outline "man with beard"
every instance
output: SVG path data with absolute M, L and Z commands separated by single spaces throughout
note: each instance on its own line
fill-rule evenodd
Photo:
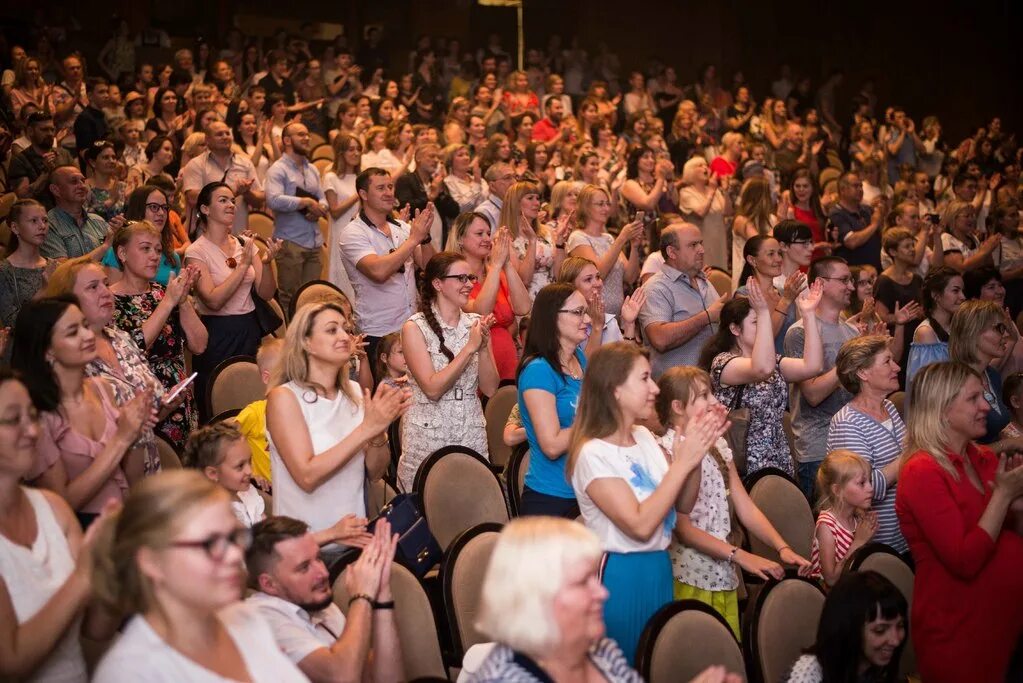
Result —
M 270 626 L 279 647 L 312 681 L 360 680 L 393 681 L 405 680 L 401 650 L 394 615 L 394 603 L 390 586 L 391 567 L 397 545 L 397 536 L 392 537 L 389 524 L 383 518 L 376 524 L 375 533 L 359 533 L 359 543 L 364 544 L 360 558 L 346 568 L 344 580 L 349 599 L 347 617 L 334 602 L 329 573 L 319 555 L 320 548 L 305 523 L 288 517 L 272 517 L 252 526 L 252 542 L 246 554 L 250 585 L 256 591 L 246 602 L 257 607 Z
M 53 203 L 47 192 L 49 173 L 57 167 L 70 165 L 74 163 L 72 155 L 62 147 L 55 148 L 55 125 L 51 114 L 37 111 L 29 116 L 26 123 L 26 134 L 31 145 L 11 158 L 8 175 L 10 187 L 15 190 L 19 198 L 33 198 L 52 209 Z
M 117 215 L 109 224 L 96 214 L 85 211 L 84 206 L 89 193 L 89 189 L 81 172 L 76 166 L 60 166 L 50 172 L 48 185 L 56 206 L 47 213 L 49 230 L 40 250 L 43 256 L 52 259 L 74 258 L 87 255 L 98 262 L 109 248 L 114 232 L 124 224 L 123 216 Z
M 311 144 L 310 134 L 306 126 L 300 123 L 289 123 L 282 131 L 283 154 L 267 171 L 265 192 L 268 207 L 274 212 L 274 238 L 285 240 L 283 246 L 276 257 L 280 299 L 283 310 L 288 311 L 291 298 L 302 285 L 321 277 L 323 236 L 317 221 L 328 216 L 328 209 L 320 184 L 320 173 L 308 160 Z

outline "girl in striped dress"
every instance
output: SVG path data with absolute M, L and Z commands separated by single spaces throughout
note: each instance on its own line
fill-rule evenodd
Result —
M 831 587 L 841 575 L 844 562 L 848 556 L 871 539 L 877 530 L 877 514 L 870 511 L 873 493 L 869 466 L 863 458 L 849 450 L 834 450 L 827 455 L 817 472 L 817 483 L 820 511 L 816 525 L 810 560 L 810 576 L 823 580 L 826 586 Z

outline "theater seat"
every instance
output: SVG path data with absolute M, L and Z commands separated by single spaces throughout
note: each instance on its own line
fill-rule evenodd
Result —
M 475 625 L 482 605 L 482 588 L 488 565 L 502 526 L 494 523 L 485 523 L 467 530 L 458 536 L 447 551 L 441 565 L 441 579 L 445 610 L 447 615 L 455 658 L 460 661 L 469 647 L 488 640 L 486 636 L 478 632 Z
M 745 665 L 740 647 L 731 629 L 720 614 L 704 603 L 695 600 L 673 601 L 659 610 L 649 620 L 640 638 L 636 655 L 636 669 L 647 683 L 672 683 L 694 679 L 709 666 L 722 665 L 731 673 L 736 673 L 745 678 Z
M 752 673 L 751 679 L 769 683 L 778 682 L 807 647 L 815 642 L 818 624 L 825 598 L 823 591 L 817 583 L 800 577 L 793 577 L 767 583 L 748 604 L 743 633 L 743 640 L 747 658 L 747 671 Z

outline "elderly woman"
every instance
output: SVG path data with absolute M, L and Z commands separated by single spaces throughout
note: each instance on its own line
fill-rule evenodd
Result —
M 728 251 L 725 217 L 732 212 L 731 201 L 727 193 L 721 190 L 722 181 L 718 175 L 712 173 L 709 166 L 704 158 L 697 156 L 686 162 L 683 170 L 682 179 L 683 187 L 680 192 L 678 206 L 688 222 L 698 226 L 704 236 L 705 260 L 707 265 L 727 271 L 730 265 L 730 255 Z
M 569 681 L 577 678 L 623 682 L 641 681 L 639 674 L 630 667 L 621 648 L 606 635 L 602 609 L 609 593 L 599 579 L 603 550 L 596 535 L 576 522 L 550 517 L 530 517 L 513 520 L 502 531 L 495 545 L 483 584 L 481 612 L 477 628 L 498 643 L 468 680 L 474 682 L 521 680 Z
M 878 529 L 872 540 L 887 544 L 900 553 L 906 552 L 908 546 L 899 529 L 895 512 L 896 490 L 899 473 L 899 460 L 905 445 L 906 427 L 894 404 L 885 397 L 899 389 L 899 367 L 891 351 L 889 337 L 872 335 L 850 339 L 841 348 L 836 359 L 837 377 L 842 386 L 853 395 L 853 399 L 832 417 L 828 433 L 827 452 L 839 449 L 849 450 L 859 455 L 870 465 L 873 488 L 873 509 L 877 512 Z
M 977 209 L 970 203 L 959 201 L 951 201 L 946 207 L 941 219 L 944 232 L 941 236 L 942 249 L 944 253 L 944 263 L 960 272 L 972 270 L 981 266 L 992 264 L 992 255 L 995 249 L 1000 243 L 1000 238 L 996 233 L 983 241 L 978 238 Z
M 245 581 L 244 554 L 251 542 L 251 532 L 234 517 L 228 492 L 193 470 L 178 470 L 157 476 L 134 489 L 113 522 L 114 528 L 102 537 L 97 546 L 96 585 L 102 599 L 120 612 L 132 615 L 116 644 L 105 654 L 94 676 L 96 682 L 185 680 L 198 681 L 244 680 L 254 683 L 295 683 L 308 680 L 278 648 L 270 629 L 253 607 L 241 602 Z
M 472 211 L 489 196 L 489 188 L 487 182 L 481 176 L 479 157 L 471 157 L 469 145 L 458 143 L 447 146 L 442 150 L 444 165 L 449 174 L 444 178 L 444 183 L 453 199 L 458 202 L 460 212 Z
M 922 679 L 932 683 L 959 683 L 963 681 L 1002 681 L 1023 631 L 1023 575 L 1018 571 L 1023 562 L 1020 516 L 1023 511 L 1023 468 L 975 442 L 986 435 L 990 408 L 980 375 L 963 363 L 945 362 L 929 365 L 917 373 L 908 428 L 908 445 L 902 466 L 896 508 L 899 523 L 916 564 L 911 622 L 913 642 Z

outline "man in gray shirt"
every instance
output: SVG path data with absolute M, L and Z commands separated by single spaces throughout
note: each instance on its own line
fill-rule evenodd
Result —
M 647 342 L 652 349 L 652 371 L 655 378 L 670 368 L 679 365 L 696 365 L 703 345 L 714 333 L 721 309 L 729 297 L 719 295 L 703 274 L 704 256 L 703 235 L 698 227 L 687 223 L 673 223 L 661 231 L 660 244 L 665 263 L 660 272 L 653 275 L 644 285 L 647 298 L 638 318 Z
M 814 491 L 817 469 L 827 453 L 826 442 L 831 419 L 853 396 L 839 384 L 835 366 L 836 357 L 842 345 L 848 340 L 859 336 L 859 331 L 853 326 L 841 320 L 841 312 L 849 306 L 854 284 L 850 270 L 845 260 L 839 257 L 829 256 L 814 261 L 809 269 L 808 284 L 820 279 L 824 282 L 822 298 L 817 313 L 824 353 L 822 373 L 815 377 L 792 385 L 790 399 L 799 485 L 811 501 L 815 499 Z M 802 320 L 789 327 L 784 340 L 785 357 L 803 358 L 805 333 Z

